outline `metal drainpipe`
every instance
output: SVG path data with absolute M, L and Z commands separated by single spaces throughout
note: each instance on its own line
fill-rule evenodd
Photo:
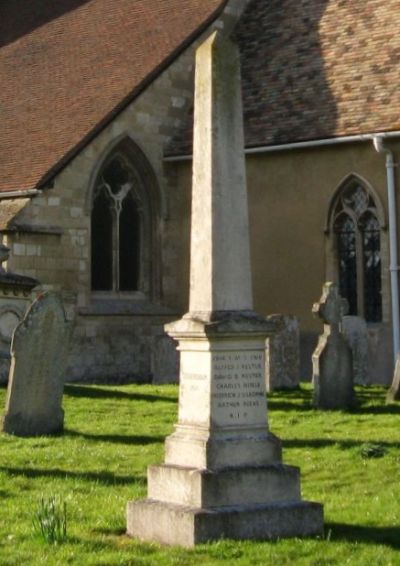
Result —
M 397 220 L 396 209 L 395 186 L 395 176 L 394 169 L 395 165 L 392 151 L 385 147 L 381 136 L 373 136 L 373 144 L 376 151 L 381 154 L 386 154 L 387 185 L 388 197 L 389 227 L 390 265 L 389 269 L 390 273 L 391 289 L 392 316 L 393 336 L 393 347 L 394 363 L 396 363 L 397 357 L 400 352 L 400 324 L 399 303 L 398 280 L 398 273 L 399 269 L 398 262 L 397 237 Z

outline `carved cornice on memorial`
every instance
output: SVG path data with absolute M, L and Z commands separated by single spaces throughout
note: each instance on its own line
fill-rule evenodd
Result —
M 165 326 L 166 331 L 172 336 L 177 339 L 181 337 L 190 335 L 197 336 L 215 337 L 225 335 L 225 336 L 244 333 L 253 335 L 270 336 L 275 332 L 275 324 L 271 321 L 266 320 L 264 317 L 252 311 L 211 311 L 207 312 L 189 312 L 181 319 Z

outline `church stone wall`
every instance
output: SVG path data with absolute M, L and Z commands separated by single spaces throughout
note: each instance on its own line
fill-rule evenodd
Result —
M 193 97 L 193 57 L 195 46 L 201 42 L 200 38 L 180 56 L 140 95 L 89 143 L 55 178 L 53 184 L 47 187 L 19 212 L 3 231 L 3 242 L 12 248 L 8 266 L 9 270 L 36 278 L 46 287 L 62 290 L 69 308 L 75 311 L 76 319 L 72 351 L 69 362 L 68 380 L 149 380 L 153 379 L 169 380 L 177 377 L 176 351 L 173 343 L 164 341 L 163 324 L 179 317 L 186 309 L 188 288 L 188 250 L 185 244 L 189 236 L 189 218 L 190 186 L 177 191 L 170 168 L 164 166 L 163 155 L 165 146 L 181 125 Z M 159 229 L 162 250 L 160 267 L 161 307 L 153 305 L 147 317 L 120 307 L 113 314 L 113 298 L 107 300 L 102 312 L 92 308 L 93 298 L 90 288 L 90 193 L 96 171 L 109 151 L 123 136 L 129 136 L 142 150 L 151 164 L 159 184 L 161 217 Z M 229 29 L 247 2 L 230 0 L 223 14 L 212 26 Z M 153 376 L 155 370 L 161 377 Z

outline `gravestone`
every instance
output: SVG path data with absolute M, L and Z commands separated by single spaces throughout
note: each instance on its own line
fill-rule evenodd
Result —
M 386 398 L 386 403 L 390 404 L 391 403 L 396 401 L 400 401 L 400 355 L 398 355 L 396 361 L 394 375 L 393 380 L 391 386 L 388 391 Z
M 58 433 L 63 430 L 63 420 L 62 399 L 66 364 L 72 324 L 67 321 L 62 303 L 57 294 L 48 292 L 40 295 L 31 305 L 22 321 L 14 331 L 11 349 L 12 357 L 6 402 L 6 408 L 3 420 L 3 431 L 19 436 L 33 436 Z
M 317 347 L 312 356 L 313 366 L 314 405 L 321 409 L 345 409 L 351 407 L 354 399 L 353 378 L 353 365 L 351 349 L 342 331 L 342 320 L 348 309 L 347 300 L 340 297 L 337 286 L 330 282 L 326 282 L 323 287 L 323 291 L 320 301 L 314 304 L 312 312 L 324 321 L 324 332 L 320 337 Z
M 180 360 L 179 414 L 174 433 L 165 440 L 165 464 L 148 468 L 148 499 L 129 502 L 127 510 L 127 533 L 141 539 L 188 546 L 222 538 L 245 539 L 269 539 L 322 533 L 323 526 L 322 505 L 301 500 L 299 469 L 282 464 L 280 440 L 268 431 L 264 368 L 265 340 L 273 325 L 252 311 L 252 296 L 239 65 L 237 47 L 214 32 L 199 48 L 196 55 L 196 70 L 189 312 L 180 320 L 166 326 L 167 333 L 179 342 Z
M 274 327 L 274 332 L 266 341 L 266 362 L 265 367 L 267 391 L 272 391 L 278 389 L 293 389 L 299 386 L 300 379 L 300 357 L 299 334 L 299 326 L 297 318 L 290 315 L 274 314 L 268 316 L 267 320 L 273 323 Z
M 361 317 L 360 316 L 343 316 L 343 332 L 352 350 L 353 365 L 354 383 L 360 385 L 367 385 L 369 376 L 368 332 L 366 320 Z
M 11 357 L 10 350 L 12 335 L 16 327 L 23 317 L 31 301 L 31 296 L 32 290 L 40 283 L 35 279 L 6 271 L 2 264 L 9 259 L 10 248 L 0 243 L 0 383 L 7 383 L 9 374 Z
M 151 365 L 151 372 L 153 377 L 152 382 L 154 384 L 177 383 L 179 374 L 179 358 L 173 339 L 163 333 L 155 337 L 152 350 Z

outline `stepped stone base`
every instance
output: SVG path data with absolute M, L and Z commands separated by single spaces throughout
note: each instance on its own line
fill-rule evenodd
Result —
M 177 424 L 175 432 L 165 439 L 165 463 L 186 467 L 210 468 L 215 469 L 228 467 L 247 466 L 261 466 L 282 461 L 281 441 L 274 435 L 266 431 L 265 427 L 246 430 L 239 433 L 222 433 L 218 435 L 214 432 L 211 438 L 208 431 L 202 436 L 201 432 Z
M 150 466 L 148 470 L 148 499 L 186 506 L 193 508 L 215 508 L 242 505 L 257 505 L 290 500 L 300 500 L 300 474 L 298 468 L 281 464 L 275 464 L 266 466 L 234 468 L 226 468 L 222 470 L 213 470 L 190 468 L 170 465 Z
M 127 513 L 127 534 L 145 541 L 156 541 L 163 544 L 190 547 L 203 543 L 224 538 L 240 540 L 248 539 L 263 540 L 271 540 L 279 538 L 300 537 L 323 534 L 323 506 L 317 503 L 302 501 L 293 501 L 277 502 L 260 505 L 246 505 L 212 508 L 195 508 L 147 499 L 128 502 Z

